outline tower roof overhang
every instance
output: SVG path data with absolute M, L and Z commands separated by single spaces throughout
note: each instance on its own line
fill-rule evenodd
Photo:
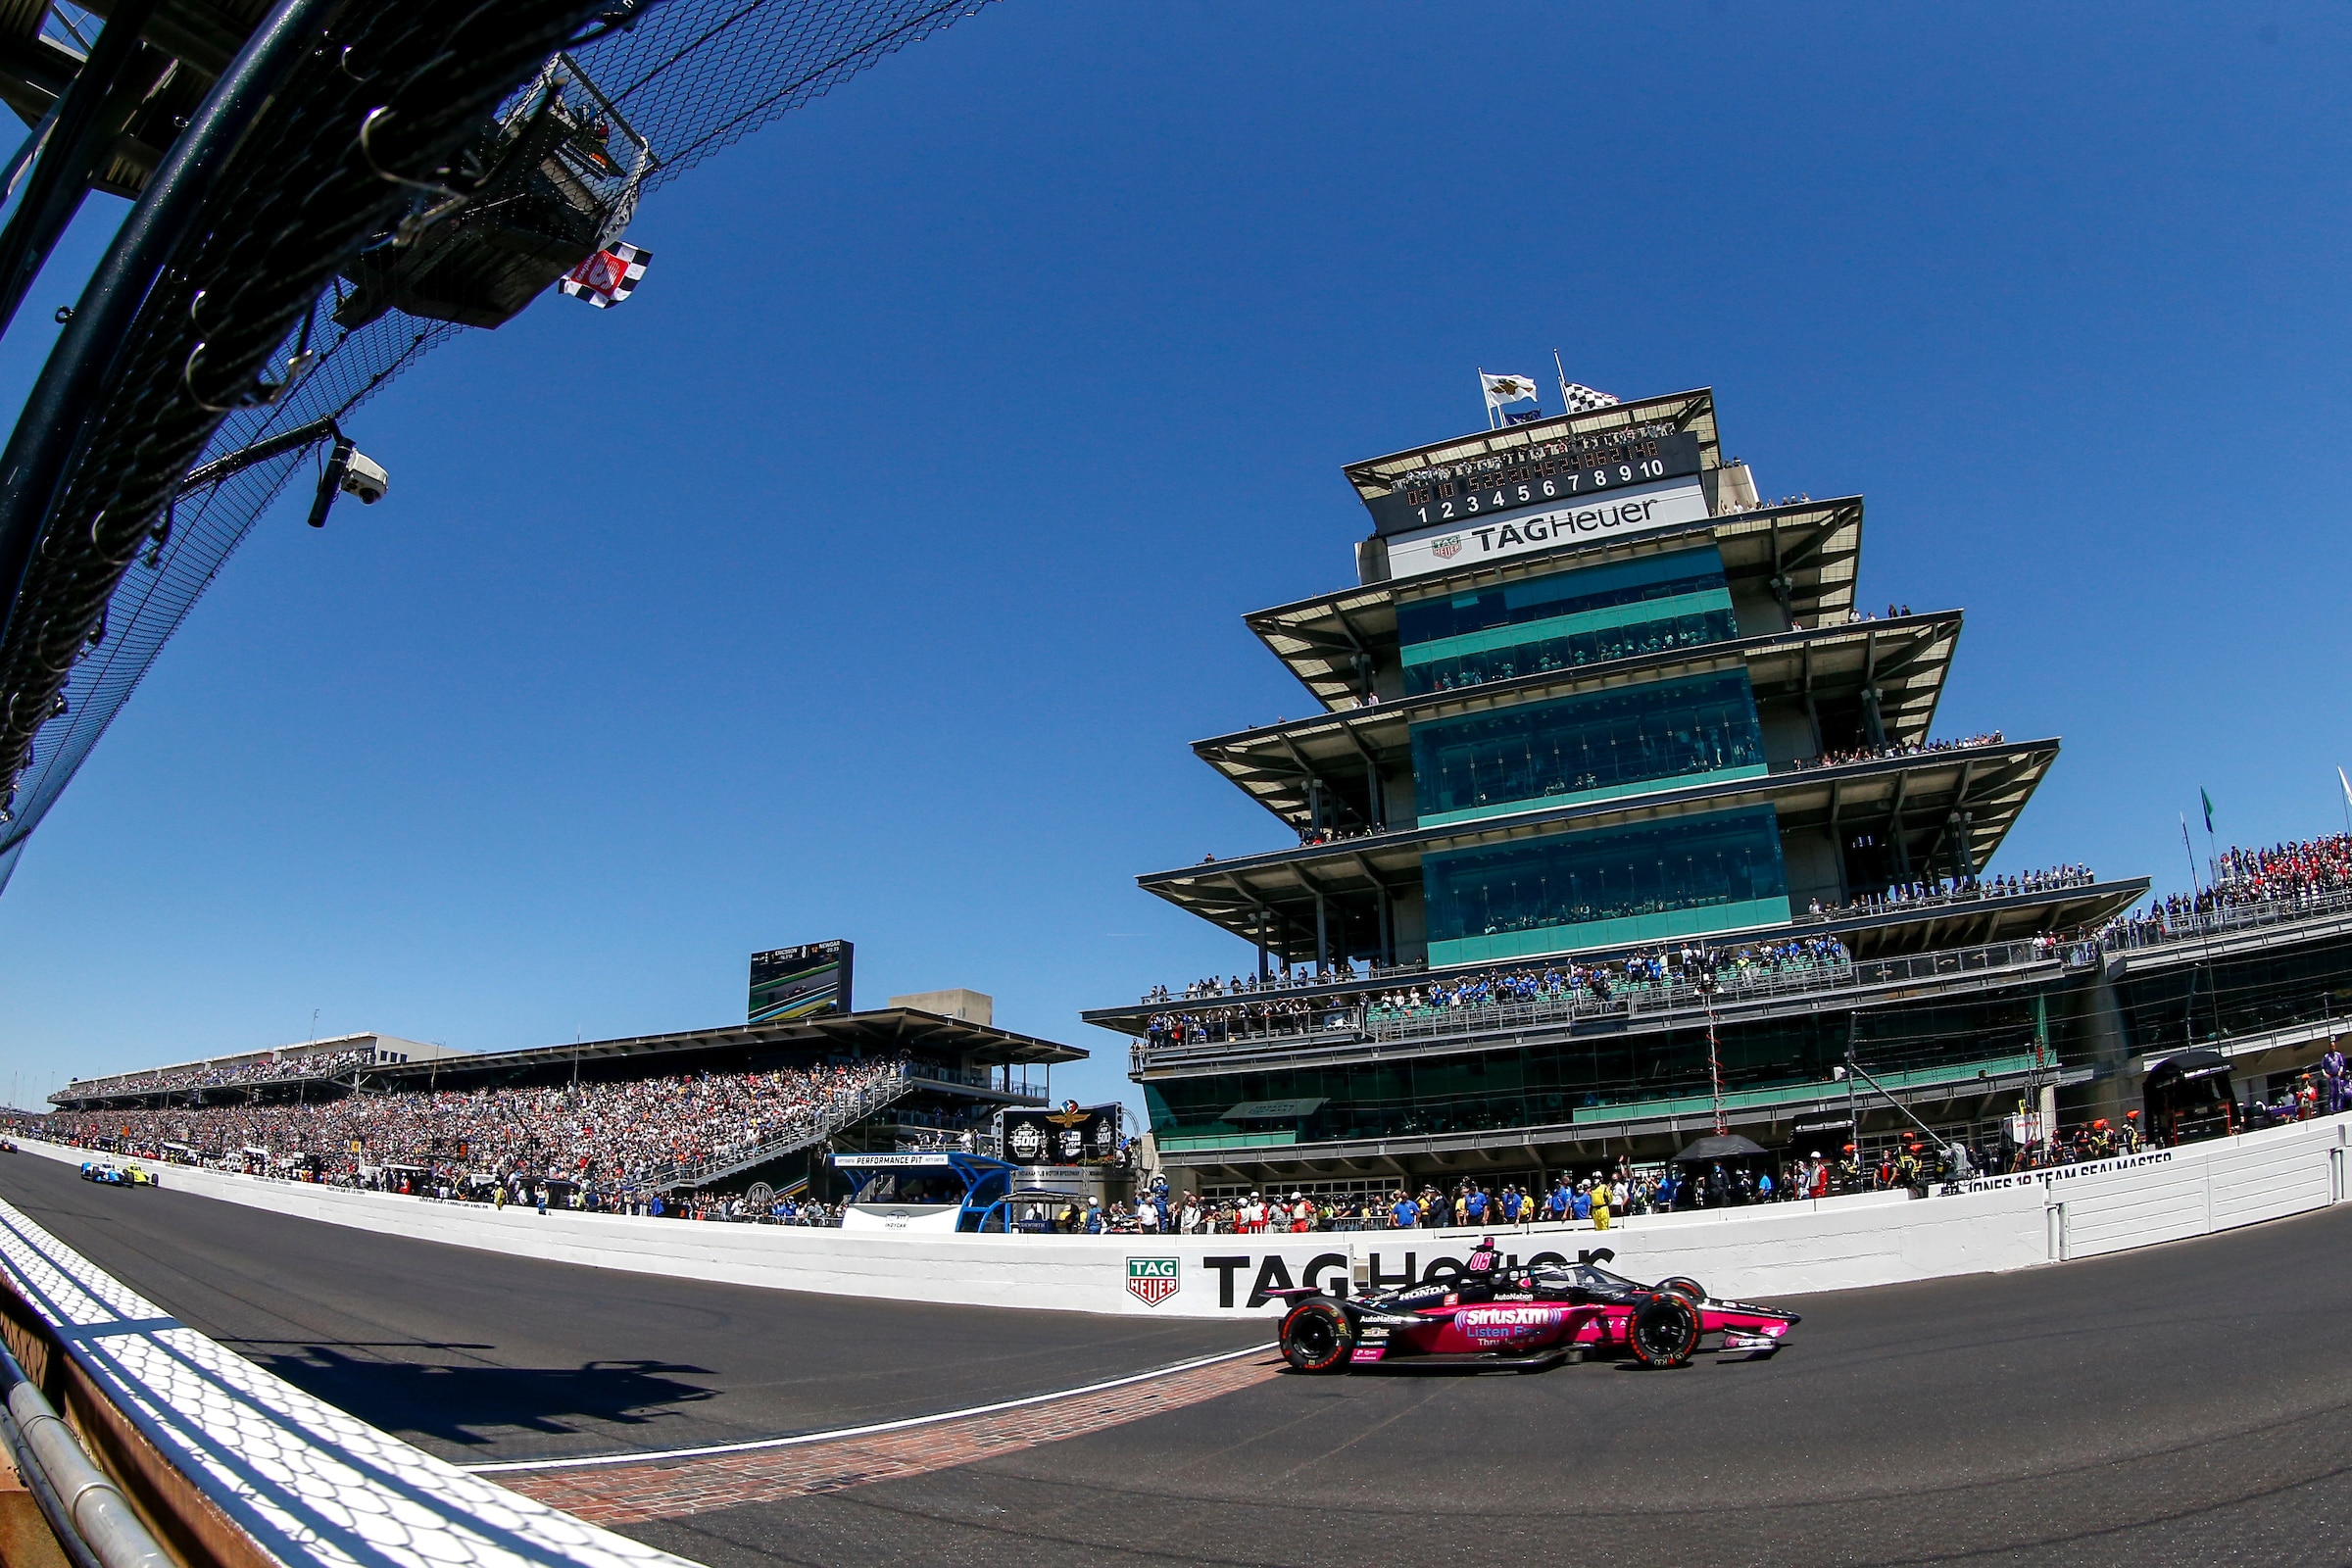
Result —
M 1411 725 L 1462 713 L 1638 681 L 1745 666 L 1760 703 L 1787 700 L 1859 704 L 1863 687 L 1878 689 L 1884 732 L 1895 745 L 1925 742 L 1961 633 L 1962 612 L 1948 611 L 1795 632 L 1775 633 L 1516 677 L 1388 704 L 1362 706 L 1194 742 L 1195 753 L 1290 826 L 1303 830 L 1311 825 L 1310 785 L 1320 780 L 1336 817 L 1374 821 L 1369 780 L 1374 770 L 1390 771 L 1409 765 Z
M 1784 582 L 1789 615 L 1800 625 L 1845 623 L 1852 615 L 1863 517 L 1862 498 L 1848 497 L 1820 502 L 1806 501 L 1727 514 L 1701 523 L 1602 547 L 1580 546 L 1511 558 L 1502 564 L 1346 589 L 1245 614 L 1244 621 L 1327 710 L 1341 711 L 1365 706 L 1366 670 L 1396 663 L 1397 600 L 1494 586 L 1577 566 L 1594 565 L 1711 542 L 1721 551 L 1728 580 L 1736 592 L 1760 585 L 1772 597 L 1774 579 Z
M 1948 863 L 1955 834 L 1966 832 L 1970 863 L 1984 871 L 2061 748 L 2053 739 L 2001 741 L 1827 766 L 1788 768 L 1754 779 L 1656 791 L 1636 797 L 1530 809 L 1474 821 L 1387 832 L 1142 875 L 1139 886 L 1245 939 L 1254 938 L 1262 915 L 1272 932 L 1313 930 L 1317 898 L 1359 915 L 1375 909 L 1378 898 L 1420 889 L 1422 859 L 1430 853 L 1541 838 L 1561 833 L 1770 804 L 1784 835 L 1817 828 L 1836 835 L 1864 830 L 1900 837 L 1916 866 Z

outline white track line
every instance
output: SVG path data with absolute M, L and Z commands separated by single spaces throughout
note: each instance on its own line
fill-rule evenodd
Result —
M 796 1436 L 669 1450 L 634 1451 L 595 1456 L 499 1462 L 462 1467 L 474 1475 L 639 1464 L 787 1447 L 895 1432 L 1088 1396 L 1252 1355 L 1263 1354 L 1273 1347 L 1269 1344 L 1199 1358 L 1082 1387 L 928 1415 Z

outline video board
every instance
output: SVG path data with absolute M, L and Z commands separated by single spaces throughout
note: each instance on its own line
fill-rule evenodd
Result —
M 1000 1157 L 1017 1164 L 1070 1165 L 1105 1162 L 1117 1157 L 1123 1107 L 1117 1103 L 1083 1108 L 1067 1101 L 1056 1110 L 1006 1109 L 999 1117 Z
M 827 941 L 757 953 L 750 957 L 749 1022 L 789 1021 L 829 1013 L 851 1011 L 854 945 L 847 941 Z
M 1576 501 L 1695 477 L 1701 472 L 1701 446 L 1693 433 L 1653 428 L 1552 442 L 1534 449 L 1403 475 L 1392 492 L 1364 500 L 1379 536 L 1390 537 L 1435 528 L 1485 523 L 1510 514 L 1557 508 Z

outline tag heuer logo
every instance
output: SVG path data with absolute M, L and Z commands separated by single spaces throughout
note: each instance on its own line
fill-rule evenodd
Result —
M 1435 542 L 1432 547 L 1432 555 L 1441 560 L 1449 560 L 1459 554 L 1462 547 L 1461 536 L 1457 534 Z
M 1171 1257 L 1152 1258 L 1126 1258 L 1126 1288 L 1129 1293 L 1150 1306 L 1156 1307 L 1180 1291 L 1179 1260 Z

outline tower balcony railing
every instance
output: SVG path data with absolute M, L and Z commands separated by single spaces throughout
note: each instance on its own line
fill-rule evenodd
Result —
M 1801 959 L 1773 966 L 1728 965 L 1703 978 L 1670 970 L 1663 979 L 1609 982 L 1604 991 L 1582 987 L 1500 1001 L 1429 1004 L 1400 1009 L 1374 999 L 1349 998 L 1281 1018 L 1250 1018 L 1242 1008 L 1217 1018 L 1216 999 L 1170 1006 L 1171 1015 L 1194 1018 L 1204 1038 L 1141 1041 L 1131 1048 L 1131 1068 L 1137 1072 L 1277 1048 L 1286 1055 L 1384 1045 L 1406 1045 L 1512 1031 L 1572 1025 L 1582 1020 L 1709 1013 L 1794 996 L 1814 996 L 2026 968 L 2055 961 L 2076 969 L 2096 966 L 2104 956 L 2096 941 L 2067 941 L 2044 937 L 1872 960 Z M 1526 970 L 1497 970 L 1496 977 L 1525 974 Z
M 1925 881 L 1859 896 L 1838 906 L 1816 903 L 1792 916 L 1792 924 L 1816 924 L 1861 916 L 1912 913 L 2008 899 L 2028 899 L 2098 885 L 2098 877 L 2086 867 L 2069 866 L 2003 878 Z M 1401 980 L 1420 981 L 1430 969 L 1426 961 L 1417 959 L 1393 965 L 1348 962 L 1319 973 L 1306 966 L 1276 972 L 1255 981 L 1197 981 L 1176 992 L 1162 986 L 1139 999 L 1138 1009 L 1159 1008 L 1171 1011 L 1251 1004 L 1262 998 L 1314 988 L 1352 987 Z
M 2230 903 L 2202 911 L 2165 913 L 2112 922 L 2100 935 L 2107 952 L 2126 953 L 2171 947 L 2248 930 L 2352 915 L 2352 886 L 2301 890 L 2282 896 Z

